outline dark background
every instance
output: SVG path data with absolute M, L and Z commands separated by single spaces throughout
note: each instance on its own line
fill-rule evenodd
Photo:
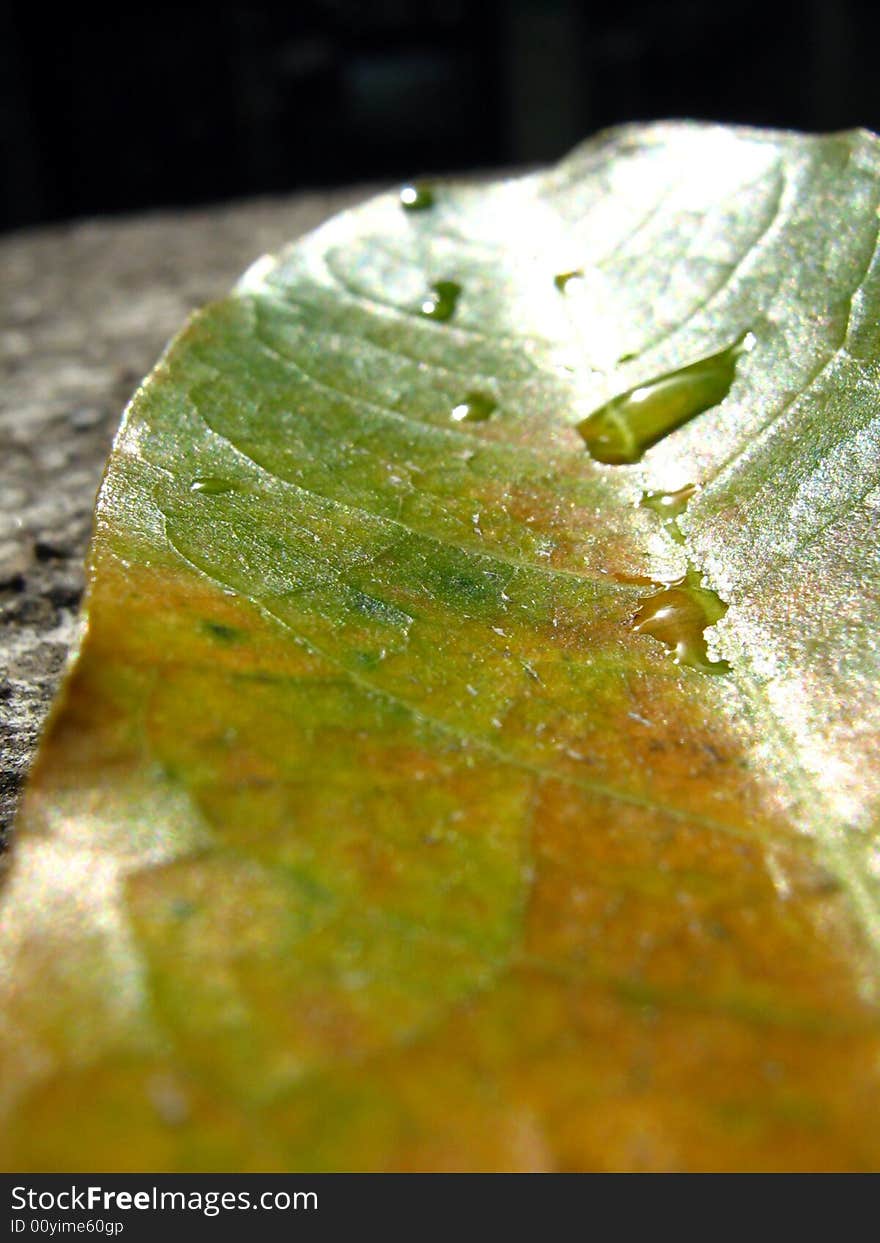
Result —
M 620 121 L 682 116 L 819 130 L 862 125 L 880 130 L 880 86 L 875 59 L 880 40 L 880 5 L 846 0 L 804 0 L 800 3 L 619 0 L 615 3 L 561 0 L 303 0 L 194 4 L 121 0 L 113 8 L 16 2 L 0 10 L 0 229 L 83 215 L 208 202 L 236 197 L 411 176 L 422 172 L 510 166 L 555 159 L 587 134 Z

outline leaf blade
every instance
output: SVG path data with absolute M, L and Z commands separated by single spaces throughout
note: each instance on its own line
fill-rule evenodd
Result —
M 49 1098 L 74 1111 L 99 1094 L 83 1160 L 105 1169 L 140 1160 L 165 1168 L 625 1168 L 870 1167 L 876 1164 L 876 1014 L 870 998 L 876 891 L 869 864 L 876 810 L 876 667 L 853 630 L 855 590 L 863 610 L 870 514 L 845 539 L 804 506 L 831 461 L 823 521 L 857 496 L 876 422 L 867 386 L 877 366 L 870 325 L 878 185 L 876 140 L 861 136 L 813 140 L 674 125 L 621 132 L 577 152 L 556 171 L 493 187 L 450 189 L 413 217 L 391 195 L 337 221 L 245 277 L 235 296 L 195 318 L 134 401 L 119 435 L 99 502 L 86 640 L 33 783 L 5 906 L 11 1029 L 12 1163 L 47 1168 L 66 1159 L 44 1124 Z M 610 396 L 718 350 L 745 329 L 759 336 L 727 399 L 622 469 L 585 458 L 574 424 Z M 630 624 L 648 583 L 678 578 L 691 557 L 731 605 L 713 637 L 735 672 L 720 680 L 677 667 Z M 674 542 L 640 495 L 700 483 Z M 799 573 L 823 608 L 817 675 L 790 594 Z M 451 319 L 440 325 L 418 315 L 423 291 L 454 278 L 463 289 Z M 449 413 L 477 381 L 498 405 L 489 420 L 459 427 Z M 136 1115 L 138 1148 L 121 1155 L 112 1106 Z M 816 589 L 828 566 L 827 531 L 856 566 Z M 51 1006 L 21 984 L 38 971 L 55 983 Z M 848 720 L 845 690 L 858 690 L 859 724 Z M 583 269 L 582 291 L 553 281 Z

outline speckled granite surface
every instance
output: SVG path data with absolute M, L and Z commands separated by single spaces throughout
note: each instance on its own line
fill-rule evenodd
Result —
M 193 308 L 224 293 L 254 258 L 310 230 L 331 214 L 367 196 L 367 189 L 111 221 L 89 221 L 0 238 L 0 831 L 8 828 L 73 638 L 84 583 L 83 566 L 96 490 L 119 416 L 131 392 Z

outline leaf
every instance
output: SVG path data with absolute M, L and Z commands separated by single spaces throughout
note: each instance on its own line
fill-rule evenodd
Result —
M 880 147 L 867 133 L 815 138 L 687 124 L 621 129 L 584 146 L 554 170 L 488 186 L 433 186 L 410 212 L 392 194 L 370 202 L 250 270 L 232 297 L 194 316 L 127 410 L 99 497 L 86 631 L 27 796 L 2 908 L 4 1169 L 866 1169 L 880 1166 L 878 984 L 878 443 Z

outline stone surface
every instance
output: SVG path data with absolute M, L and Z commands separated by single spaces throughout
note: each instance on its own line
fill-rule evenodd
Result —
M 0 681 L 0 832 L 8 828 L 42 727 L 78 630 L 77 619 L 84 584 L 83 561 L 88 541 L 95 495 L 120 413 L 139 380 L 150 370 L 165 343 L 195 307 L 223 294 L 253 259 L 314 228 L 325 218 L 367 196 L 367 189 L 131 219 L 91 221 L 0 238 Z

